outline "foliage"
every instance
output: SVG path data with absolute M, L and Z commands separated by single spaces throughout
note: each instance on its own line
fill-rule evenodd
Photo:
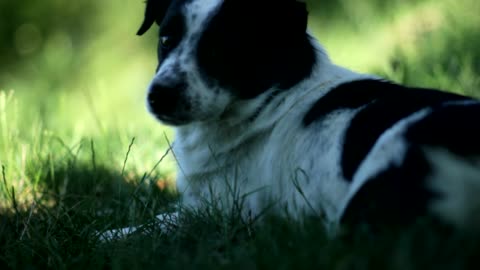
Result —
M 0 26 L 0 57 L 2 61 L 0 72 L 7 73 L 18 70 L 24 72 L 30 69 L 48 69 L 42 74 L 51 75 L 48 80 L 55 80 L 54 73 L 68 74 L 79 67 L 80 63 L 72 55 L 85 49 L 87 40 L 91 38 L 93 25 L 91 21 L 95 21 L 99 11 L 96 1 L 90 0 L 65 4 L 65 2 L 56 0 L 42 1 L 21 1 L 5 0 L 0 3 L 0 15 L 2 22 Z M 7 79 L 6 76 L 0 76 L 0 82 Z

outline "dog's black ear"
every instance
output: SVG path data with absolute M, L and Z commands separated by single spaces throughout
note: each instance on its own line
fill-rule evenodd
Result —
M 273 23 L 277 26 L 275 28 L 286 33 L 291 34 L 295 33 L 300 34 L 305 34 L 307 30 L 308 20 L 308 14 L 307 5 L 305 0 L 259 0 L 262 2 L 257 2 L 256 5 L 261 5 L 263 10 L 264 10 L 269 14 L 271 14 Z
M 308 15 L 307 5 L 304 1 L 292 0 L 261 0 L 266 4 L 263 8 L 269 12 L 273 25 L 268 25 L 275 31 L 289 35 L 293 35 L 297 36 L 305 35 L 307 31 L 308 21 Z
M 137 35 L 142 35 L 149 30 L 152 25 L 153 25 L 155 21 L 159 22 L 163 19 L 172 0 L 146 0 L 146 8 L 144 20 L 140 28 L 137 33 Z
M 293 18 L 296 23 L 297 30 L 301 31 L 305 31 L 307 30 L 308 22 L 308 15 L 307 4 L 303 1 L 295 1 L 294 6 L 290 11 L 293 16 Z

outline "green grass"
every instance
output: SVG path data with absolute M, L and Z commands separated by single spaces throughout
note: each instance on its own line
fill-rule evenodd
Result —
M 389 228 L 379 231 L 363 228 L 347 229 L 336 238 L 328 238 L 317 219 L 308 219 L 300 223 L 268 216 L 262 224 L 253 224 L 241 219 L 237 212 L 221 213 L 214 206 L 198 212 L 187 210 L 181 227 L 166 235 L 156 231 L 147 236 L 139 234 L 118 242 L 100 243 L 95 236 L 98 231 L 149 222 L 159 213 L 170 210 L 177 197 L 174 186 L 174 162 L 171 156 L 163 157 L 172 138 L 172 132 L 154 121 L 144 110 L 144 91 L 155 68 L 153 31 L 143 40 L 133 36 L 144 8 L 136 1 L 121 1 L 121 5 L 107 1 L 98 7 L 102 19 L 96 23 L 80 49 L 73 46 L 70 38 L 74 33 L 58 31 L 46 37 L 43 49 L 0 75 L 0 269 L 178 269 L 282 269 L 301 268 L 336 269 L 478 269 L 480 263 L 476 257 L 480 252 L 480 238 L 447 229 L 431 220 L 422 220 L 407 228 Z M 332 7 L 316 5 L 317 11 L 312 13 L 311 27 L 336 62 L 363 72 L 373 72 L 406 84 L 441 88 L 468 95 L 480 96 L 480 26 L 479 5 L 477 0 L 413 1 L 382 1 L 362 2 L 350 0 L 338 0 Z

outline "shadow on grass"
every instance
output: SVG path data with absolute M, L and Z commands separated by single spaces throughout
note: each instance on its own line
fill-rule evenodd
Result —
M 157 213 L 167 210 L 168 204 L 176 197 L 167 191 L 159 190 L 154 181 L 150 181 L 143 176 L 130 175 L 126 177 L 122 173 L 89 163 L 75 162 L 67 160 L 45 175 L 42 186 L 35 200 L 27 207 L 16 207 L 12 199 L 12 211 L 0 212 L 0 269 L 189 269 L 387 269 L 479 269 L 480 238 L 455 232 L 429 220 L 421 220 L 416 224 L 398 229 L 389 229 L 374 231 L 364 226 L 347 229 L 335 238 L 328 237 L 319 219 L 313 218 L 300 222 L 288 219 L 267 216 L 260 222 L 251 224 L 242 219 L 238 213 L 225 213 L 213 207 L 192 211 L 186 210 L 181 227 L 167 234 L 157 230 L 147 235 L 134 235 L 122 241 L 101 244 L 95 236 L 98 231 L 141 223 L 152 219 Z
M 28 178 L 38 178 L 38 184 L 30 191 L 32 199 L 28 203 L 19 201 L 14 189 L 7 187 L 9 191 L 6 197 L 9 201 L 6 208 L 0 210 L 0 269 L 22 269 L 31 267 L 43 269 L 60 269 L 74 267 L 76 263 L 89 264 L 98 243 L 96 233 L 108 229 L 134 225 L 153 220 L 156 215 L 167 210 L 176 199 L 176 194 L 164 184 L 160 185 L 161 180 L 152 180 L 148 175 L 136 175 L 132 173 L 124 173 L 109 169 L 104 166 L 81 162 L 73 159 L 58 160 L 53 166 L 48 160 L 43 163 L 36 160 L 35 165 L 27 169 L 27 173 L 33 173 Z

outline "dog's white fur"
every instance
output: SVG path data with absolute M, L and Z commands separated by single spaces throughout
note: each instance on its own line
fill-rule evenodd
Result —
M 429 114 L 429 109 L 422 110 L 399 122 L 384 133 L 360 166 L 351 183 L 344 180 L 341 171 L 340 162 L 342 141 L 350 121 L 358 110 L 338 110 L 327 119 L 318 124 L 314 123 L 308 128 L 301 128 L 301 120 L 316 101 L 337 85 L 355 80 L 375 77 L 356 73 L 333 64 L 319 43 L 315 43 L 317 62 L 311 76 L 287 91 L 281 91 L 251 122 L 251 117 L 277 89 L 271 89 L 251 100 L 236 100 L 226 91 L 213 91 L 202 79 L 195 59 L 191 57 L 191 52 L 198 42 L 200 32 L 221 4 L 223 0 L 194 0 L 185 6 L 183 11 L 187 22 L 187 33 L 180 45 L 163 61 L 151 85 L 178 75 L 173 72 L 179 68 L 187 74 L 187 96 L 194 109 L 195 114 L 191 123 L 177 127 L 173 151 L 178 162 L 177 187 L 182 196 L 182 203 L 188 207 L 201 207 L 205 200 L 218 202 L 226 209 L 230 209 L 233 201 L 241 198 L 246 215 L 257 215 L 270 206 L 272 211 L 298 218 L 307 215 L 323 215 L 328 223 L 336 224 L 349 200 L 368 178 L 384 169 L 391 163 L 402 163 L 407 148 L 401 136 L 411 124 L 422 119 Z M 463 220 L 469 214 L 457 212 L 464 204 L 452 199 L 439 202 L 431 207 L 436 211 L 441 208 L 451 210 L 444 214 L 447 220 L 459 219 L 454 215 L 460 215 Z M 431 176 L 436 188 L 449 195 L 450 186 L 455 186 L 458 182 L 438 180 L 445 176 L 460 175 L 461 171 Z M 125 234 L 133 232 L 136 228 L 128 228 L 121 231 L 109 231 L 102 236 L 109 240 L 119 232 Z M 471 194 L 467 189 L 456 188 L 452 191 L 455 198 Z M 440 173 L 445 168 L 444 163 L 448 161 L 447 155 L 441 155 L 437 162 Z M 479 176 L 478 170 L 466 170 L 469 180 Z M 468 181 L 461 184 L 470 184 L 480 191 L 480 183 L 473 181 Z M 168 124 L 170 119 L 160 119 Z

